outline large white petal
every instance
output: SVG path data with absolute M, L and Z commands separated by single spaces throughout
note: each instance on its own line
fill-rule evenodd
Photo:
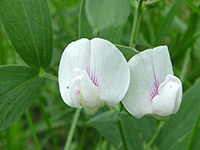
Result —
M 73 80 L 75 77 L 74 69 L 77 68 L 81 69 L 86 70 L 89 64 L 90 56 L 90 41 L 87 39 L 80 39 L 80 40 L 70 43 L 65 49 L 62 55 L 59 67 L 59 72 L 58 76 L 60 92 L 63 100 L 64 100 L 65 103 L 72 107 L 81 107 L 75 103 L 74 103 L 70 97 L 70 87 L 67 87 L 72 84 Z
M 157 94 L 159 85 L 164 81 L 165 81 L 165 77 L 169 74 L 173 74 L 171 62 L 169 55 L 168 48 L 165 46 L 161 46 L 153 49 L 149 49 L 142 52 L 132 57 L 128 63 L 129 65 L 131 77 L 129 89 L 126 95 L 122 101 L 125 107 L 131 114 L 137 118 L 140 118 L 146 114 L 152 114 L 153 112 L 152 101 L 153 97 Z
M 159 95 L 158 93 L 157 97 L 156 95 L 152 101 L 153 106 L 154 114 L 161 116 L 168 116 L 173 113 L 176 113 L 178 110 L 179 109 L 182 97 L 182 85 L 179 79 L 176 77 L 172 75 L 168 75 L 166 78 L 166 79 L 160 86 L 158 90 Z
M 91 50 L 90 65 L 90 69 L 89 73 L 91 78 L 94 83 L 98 86 L 100 94 L 100 98 L 105 101 L 108 105 L 113 106 L 120 102 L 124 96 L 127 91 L 129 84 L 130 79 L 130 75 L 128 65 L 124 57 L 120 51 L 110 42 L 109 41 L 97 38 L 95 38 L 91 40 Z

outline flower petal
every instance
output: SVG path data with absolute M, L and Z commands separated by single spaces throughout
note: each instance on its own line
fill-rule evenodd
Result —
M 104 100 L 108 105 L 113 106 L 119 103 L 122 99 L 127 91 L 129 85 L 130 77 L 129 69 L 128 64 L 125 59 L 121 52 L 110 42 L 109 41 L 97 38 L 95 38 L 91 40 L 91 47 L 90 68 L 90 72 L 92 81 L 98 86 L 100 94 L 100 99 Z
M 166 79 L 160 86 L 158 91 L 159 93 L 152 101 L 154 112 L 154 114 L 161 116 L 168 116 L 173 113 L 176 113 L 178 110 L 179 109 L 182 98 L 182 85 L 179 79 L 176 77 L 172 75 L 168 75 L 166 78 Z
M 73 81 L 69 90 L 70 90 L 70 97 L 72 105 L 77 107 L 78 108 L 82 108 L 81 103 L 80 91 L 81 89 L 81 78 L 82 77 L 78 76 L 76 77 L 75 77 Z
M 68 85 L 69 87 L 72 83 L 76 75 L 74 73 L 74 69 L 77 68 L 82 69 L 86 69 L 89 64 L 90 56 L 90 41 L 87 39 L 80 39 L 80 40 L 70 43 L 65 49 L 62 55 L 59 67 L 59 70 L 58 79 L 60 91 L 62 98 L 66 104 L 72 107 L 78 107 L 79 109 L 79 105 L 78 105 L 71 100 L 70 95 L 70 91 Z
M 129 89 L 127 93 L 122 102 L 127 110 L 134 116 L 137 118 L 140 118 L 146 114 L 153 114 L 152 100 L 156 95 L 158 92 L 158 88 L 160 84 L 164 81 L 165 81 L 165 77 L 169 74 L 173 74 L 171 62 L 169 55 L 168 48 L 165 46 L 161 46 L 153 49 L 149 49 L 142 52 L 132 57 L 128 63 L 129 65 L 130 70 L 131 78 Z
M 86 106 L 91 108 L 94 107 L 102 106 L 104 101 L 100 100 L 99 96 L 99 92 L 98 87 L 96 87 L 90 79 L 86 71 L 84 70 L 82 70 L 78 69 L 79 73 L 80 71 L 81 81 L 81 93 L 83 97 L 82 101 L 84 101 L 84 105 L 86 105 Z

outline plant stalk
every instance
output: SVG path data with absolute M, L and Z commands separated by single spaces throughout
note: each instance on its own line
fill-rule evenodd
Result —
M 72 140 L 74 133 L 78 120 L 78 119 L 80 115 L 80 109 L 77 109 L 75 112 L 71 127 L 70 128 L 70 129 L 67 139 L 64 150 L 70 150 L 70 148 Z
M 163 121 L 161 121 L 158 126 L 156 131 L 151 139 L 147 145 L 147 148 L 150 148 L 156 138 L 160 132 L 162 127 L 163 127 L 163 126 L 165 122 Z
M 29 111 L 25 112 L 25 115 L 28 121 L 29 126 L 31 130 L 33 139 L 36 147 L 36 150 L 41 150 L 41 146 L 40 146 L 36 131 L 35 132 L 35 127 L 34 127 L 32 119 Z
M 124 131 L 123 124 L 120 113 L 119 112 L 119 116 L 118 125 L 119 129 L 122 141 L 123 142 L 124 150 L 128 150 L 128 146 L 127 143 Z
M 138 0 L 138 3 L 136 9 L 135 7 L 135 12 L 133 22 L 132 28 L 130 41 L 129 46 L 132 47 L 134 46 L 135 48 L 134 43 L 137 37 L 140 25 L 142 12 L 142 4 L 143 0 Z
M 50 122 L 48 118 L 48 116 L 45 110 L 44 104 L 41 102 L 42 101 L 38 99 L 38 101 L 39 107 L 41 111 L 47 125 L 50 135 L 52 139 L 52 140 L 55 150 L 59 150 L 59 148 L 57 143 L 56 138 L 52 129 L 51 123 Z

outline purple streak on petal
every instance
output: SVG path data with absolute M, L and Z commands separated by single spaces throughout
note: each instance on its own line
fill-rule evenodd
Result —
M 150 100 L 152 101 L 155 96 L 158 95 L 158 89 L 160 84 L 158 79 L 156 75 L 154 63 L 153 58 L 152 59 L 152 64 L 153 72 L 154 82 L 151 89 L 150 96 Z
M 89 65 L 86 70 L 86 71 L 88 74 L 88 75 L 93 83 L 94 83 L 94 85 L 98 87 L 99 86 L 97 77 L 96 72 L 96 68 L 95 64 L 92 64 L 92 59 L 90 55 L 90 61 Z M 92 68 L 93 66 L 93 70 Z
M 75 94 L 78 96 L 80 95 L 80 89 L 78 89 L 78 91 L 77 89 Z

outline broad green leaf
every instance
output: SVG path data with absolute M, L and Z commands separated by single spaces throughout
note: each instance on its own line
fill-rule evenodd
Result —
M 89 120 L 89 123 L 97 129 L 100 134 L 106 138 L 108 142 L 110 142 L 116 149 L 123 150 L 123 144 L 121 138 L 119 127 L 119 112 L 114 110 L 110 110 L 94 117 Z M 135 127 L 135 122 L 133 117 L 124 112 L 120 114 L 123 125 L 124 134 L 128 144 L 129 149 L 135 149 L 139 150 L 142 149 L 142 143 L 140 139 L 137 131 Z
M 200 141 L 199 143 L 200 139 L 200 124 L 199 122 L 197 129 L 195 133 L 194 138 L 191 144 L 192 144 L 191 147 L 192 150 L 195 150 L 200 149 Z
M 163 40 L 168 30 L 174 19 L 176 15 L 183 0 L 176 0 L 173 4 L 172 8 L 171 8 L 166 17 L 163 21 L 157 33 L 158 33 L 156 37 L 155 44 L 155 45 L 159 45 Z
M 41 79 L 38 75 L 38 71 L 36 71 L 27 67 L 17 66 L 1 66 L 0 69 L 0 129 L 4 129 L 8 127 L 9 126 L 21 116 L 30 106 L 35 98 L 36 95 L 38 90 L 39 90 Z
M 157 124 L 157 123 L 156 119 L 151 116 L 146 116 L 140 119 L 136 119 L 134 118 L 136 128 L 141 132 L 144 139 L 146 143 L 151 139 L 156 130 Z
M 106 140 L 110 143 L 117 149 L 122 150 L 122 146 L 123 148 L 121 138 L 119 130 L 117 123 L 111 122 L 96 122 L 92 121 L 94 122 L 90 122 L 91 125 L 96 128 L 99 133 L 103 136 L 104 136 Z M 106 120 L 109 118 L 105 118 Z
M 200 108 L 200 91 L 199 93 L 200 87 L 200 81 L 199 81 L 193 86 L 184 94 L 183 99 L 179 112 L 177 112 L 177 114 L 171 116 L 169 120 L 167 121 L 166 122 L 162 129 L 162 130 L 157 140 L 157 145 L 162 149 L 172 150 L 177 149 L 178 146 L 180 149 L 180 150 L 186 149 L 186 147 L 188 143 L 189 140 L 187 140 L 189 135 L 190 136 L 192 129 L 193 131 L 194 124 Z M 180 147 L 179 143 L 184 143 L 184 145 L 182 145 L 182 149 Z
M 115 45 L 122 53 L 126 59 L 127 61 L 133 56 L 139 52 L 134 48 L 122 45 L 116 44 Z
M 124 23 L 127 19 L 130 13 L 130 4 L 129 0 L 86 0 L 86 4 L 85 9 L 87 18 L 92 27 L 98 31 L 104 29 L 111 27 L 115 27 Z
M 84 9 L 85 7 L 85 0 L 82 0 L 81 2 L 79 16 L 79 38 L 87 38 L 91 39 L 93 36 L 93 32 L 91 27 L 88 21 L 84 10 L 86 9 Z
M 111 111 L 107 111 L 103 113 L 102 113 L 95 117 L 91 119 L 90 119 L 88 123 L 97 122 L 114 122 L 118 121 L 118 112 L 114 110 L 109 110 Z
M 128 141 L 128 145 L 130 150 L 140 150 L 144 149 L 142 148 L 142 144 L 141 140 L 137 131 L 137 128 L 135 128 L 135 122 L 136 124 L 134 117 L 126 113 L 121 113 L 121 118 L 123 122 L 124 128 L 126 139 Z
M 99 37 L 110 41 L 113 43 L 120 43 L 120 40 L 122 35 L 122 31 L 123 27 L 122 26 L 119 26 L 115 27 L 111 27 L 107 29 L 103 30 L 99 32 Z
M 52 55 L 52 48 L 53 44 L 52 31 L 49 11 L 48 6 L 46 0 L 0 0 L 0 18 L 9 37 L 14 47 L 25 62 L 32 67 L 37 68 L 42 68 L 46 69 L 49 65 L 51 61 Z

